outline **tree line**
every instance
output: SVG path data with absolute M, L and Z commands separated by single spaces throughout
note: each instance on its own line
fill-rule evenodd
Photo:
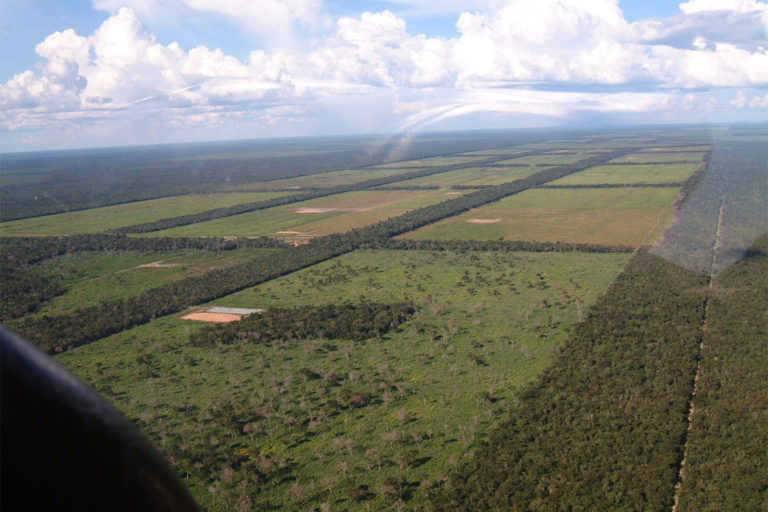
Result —
M 267 344 L 280 340 L 316 338 L 362 340 L 382 335 L 409 319 L 415 312 L 415 306 L 409 303 L 383 304 L 364 303 L 357 305 L 346 304 L 342 305 L 305 306 L 294 308 L 271 308 L 263 313 L 250 315 L 237 322 L 208 326 L 191 334 L 190 341 L 197 346 L 214 346 L 220 344 L 226 344 L 239 340 Z
M 617 511 L 670 509 L 683 448 L 681 443 L 687 426 L 688 401 L 693 384 L 705 307 L 706 276 L 677 266 L 642 251 L 636 255 L 558 353 L 554 362 L 536 381 L 519 394 L 508 419 L 490 433 L 467 466 L 459 470 L 435 496 L 435 510 L 497 510 L 524 511 L 609 510 Z
M 470 251 L 523 252 L 577 252 L 600 253 L 632 253 L 635 249 L 629 246 L 590 244 L 562 242 L 513 241 L 499 240 L 425 240 L 378 238 L 371 240 L 362 247 L 367 249 L 408 250 L 447 251 L 462 253 Z
M 217 252 L 246 248 L 286 248 L 291 246 L 277 239 L 266 237 L 253 238 L 209 237 L 152 237 L 134 238 L 121 234 L 109 234 L 103 233 L 64 236 L 14 237 L 0 237 L 0 260 L 19 267 L 35 263 L 61 255 L 84 252 L 119 251 L 160 252 L 166 251 L 186 250 L 212 251 Z

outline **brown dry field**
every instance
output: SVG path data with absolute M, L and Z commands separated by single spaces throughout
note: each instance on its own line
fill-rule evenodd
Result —
M 181 317 L 181 319 L 188 320 L 209 322 L 222 323 L 232 322 L 241 320 L 242 316 L 240 315 L 219 313 L 199 312 L 190 313 Z

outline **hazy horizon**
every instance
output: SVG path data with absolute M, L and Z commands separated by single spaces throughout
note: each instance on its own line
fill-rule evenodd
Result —
M 456 0 L 439 4 L 422 0 L 369 0 L 365 2 L 310 0 L 267 0 L 257 3 L 199 0 L 80 0 L 72 2 L 6 0 L 0 7 L 4 25 L 0 35 L 0 151 L 7 152 L 245 139 L 491 129 L 760 122 L 768 121 L 768 3 L 756 0 L 691 0 L 683 3 L 630 0 Z

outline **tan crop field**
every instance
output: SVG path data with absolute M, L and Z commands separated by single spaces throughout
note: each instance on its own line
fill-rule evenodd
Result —
M 441 202 L 456 197 L 439 190 L 377 190 L 350 192 L 209 221 L 156 232 L 150 235 L 165 236 L 280 236 L 292 239 L 318 236 L 343 232 L 356 227 L 360 227 L 404 213 L 409 210 Z
M 527 166 L 523 167 L 511 166 L 492 166 L 490 167 L 474 167 L 430 175 L 396 183 L 400 186 L 435 186 L 444 187 L 470 185 L 497 185 L 529 176 L 541 170 L 541 167 Z
M 697 163 L 702 161 L 707 151 L 679 151 L 675 147 L 673 151 L 643 151 L 630 154 L 610 161 L 609 163 L 635 163 L 639 164 L 650 163 L 692 162 Z
M 613 189 L 534 189 L 518 194 L 423 228 L 403 236 L 402 238 L 427 239 L 497 240 L 558 241 L 581 243 L 632 245 L 651 244 L 673 217 L 672 204 L 678 193 L 677 188 L 617 188 Z M 497 222 L 477 223 L 472 219 L 501 219 Z
M 637 165 L 606 165 L 590 168 L 567 176 L 552 182 L 553 185 L 581 185 L 604 184 L 626 184 L 647 183 L 651 184 L 678 183 L 685 181 L 696 171 L 700 164 L 651 164 L 645 165 L 639 164 Z

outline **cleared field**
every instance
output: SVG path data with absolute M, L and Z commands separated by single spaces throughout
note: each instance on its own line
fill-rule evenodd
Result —
M 442 191 L 384 190 L 375 191 L 356 191 L 292 204 L 278 207 L 152 233 L 151 236 L 283 236 L 293 238 L 317 236 L 346 231 L 355 227 L 360 227 L 404 213 L 409 210 L 437 203 L 455 197 Z
M 529 190 L 407 234 L 402 238 L 430 239 L 492 240 L 496 239 L 536 241 L 561 241 L 579 243 L 614 244 L 628 245 L 651 244 L 673 216 L 671 205 L 679 191 L 674 188 L 621 188 L 617 189 L 539 189 Z M 483 223 L 469 222 L 473 219 L 501 219 L 500 221 Z
M 330 187 L 341 185 L 356 184 L 367 180 L 386 177 L 409 172 L 413 170 L 412 168 L 376 168 L 378 169 L 358 170 L 346 170 L 298 177 L 281 180 L 276 180 L 250 183 L 237 186 L 231 190 L 273 189 L 277 188 Z
M 395 500 L 387 489 L 393 481 L 405 481 L 413 510 L 425 505 L 430 486 L 456 467 L 511 405 L 512 393 L 546 367 L 568 332 L 625 264 L 629 255 L 564 254 L 438 253 L 414 251 L 359 251 L 214 302 L 218 305 L 249 307 L 286 307 L 360 301 L 360 296 L 377 303 L 413 299 L 421 309 L 412 320 L 377 341 L 307 340 L 258 344 L 237 342 L 214 349 L 190 346 L 187 334 L 201 327 L 194 323 L 169 317 L 57 356 L 58 360 L 84 376 L 142 426 L 173 461 L 200 503 L 210 510 L 234 510 L 241 490 L 254 498 L 250 509 L 313 509 L 332 502 L 340 509 L 388 510 Z M 341 406 L 353 396 L 365 397 L 365 402 L 355 407 Z M 224 436 L 221 429 L 239 419 L 245 423 Z M 363 503 L 357 501 L 356 489 L 369 489 Z M 222 482 L 222 464 L 230 475 Z
M 639 165 L 606 165 L 595 167 L 569 175 L 554 181 L 550 184 L 557 185 L 625 184 L 646 183 L 652 184 L 671 183 L 681 183 L 691 176 L 697 169 L 700 164 L 655 164 Z
M 288 192 L 259 192 L 255 193 L 227 193 L 177 196 L 58 214 L 0 223 L 0 234 L 7 236 L 43 234 L 72 234 L 95 233 L 140 223 L 151 222 L 164 218 L 200 212 L 205 210 L 268 199 L 288 194 Z
M 532 175 L 543 168 L 534 166 L 520 167 L 511 166 L 507 167 L 499 166 L 500 167 L 473 167 L 417 178 L 395 183 L 399 186 L 432 186 L 449 187 L 459 185 L 497 185 Z
M 144 253 L 129 251 L 89 252 L 59 256 L 36 265 L 43 273 L 61 280 L 66 289 L 66 293 L 53 299 L 38 311 L 37 315 L 57 315 L 109 301 L 133 296 L 166 283 L 200 275 L 215 269 L 227 267 L 260 257 L 268 258 L 280 250 L 272 249 L 239 249 L 229 251 L 215 252 L 183 250 L 179 251 Z
M 698 152 L 691 151 L 689 152 L 679 152 L 675 147 L 673 151 L 655 151 L 649 150 L 633 153 L 613 160 L 608 163 L 636 163 L 640 164 L 649 163 L 688 162 L 692 162 L 696 163 L 701 162 L 706 154 L 706 151 Z

